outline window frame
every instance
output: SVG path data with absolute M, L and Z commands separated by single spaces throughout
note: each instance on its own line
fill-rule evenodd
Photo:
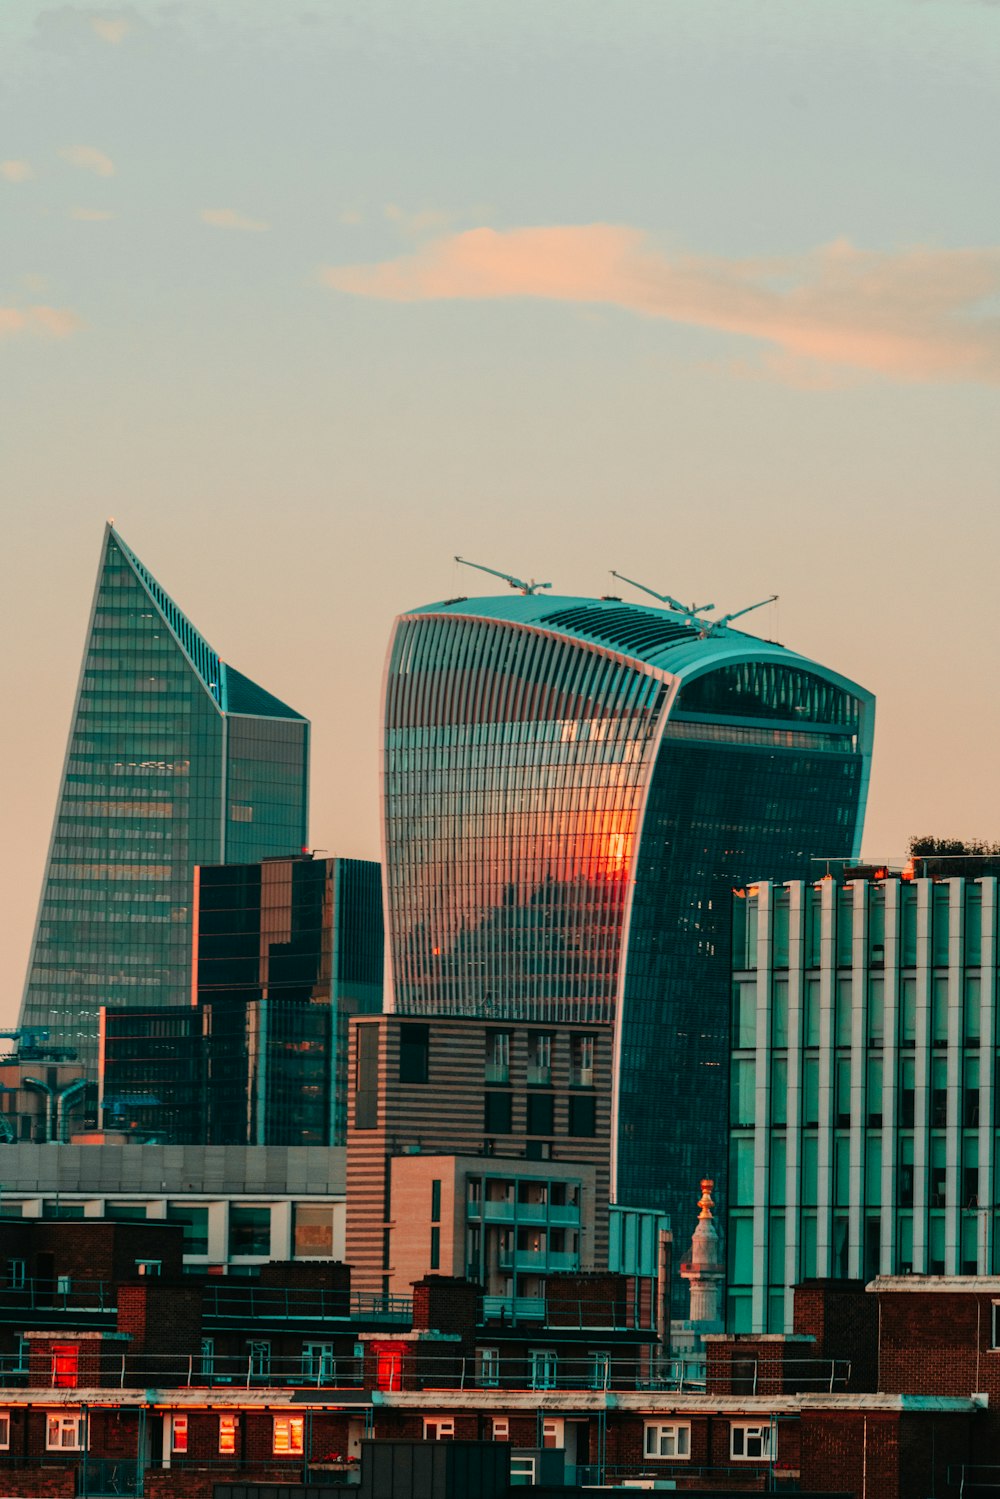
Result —
M 446 1441 L 455 1439 L 455 1417 L 443 1415 L 424 1415 L 423 1420 L 423 1440 Z
M 79 1387 L 80 1346 L 79 1342 L 53 1342 L 50 1349 L 51 1363 L 51 1382 L 52 1388 L 74 1389 Z
M 501 1417 L 493 1416 L 491 1420 L 491 1440 L 495 1442 L 510 1442 L 510 1418 L 506 1416 Z
M 187 1413 L 173 1413 L 170 1422 L 170 1449 L 171 1455 L 186 1455 L 188 1451 L 189 1425 L 189 1417 Z
M 65 1451 L 84 1451 L 83 1430 L 83 1412 L 46 1411 L 46 1451 L 54 1452 Z M 67 1441 L 62 1438 L 72 1434 L 73 1441 Z M 53 1434 L 58 1435 L 58 1440 L 53 1441 Z
M 218 1451 L 220 1456 L 235 1456 L 239 1429 L 239 1420 L 238 1413 L 220 1413 L 219 1417 L 218 1438 Z
M 777 1434 L 775 1424 L 768 1422 L 730 1422 L 730 1459 L 736 1461 L 772 1461 L 777 1454 Z M 745 1451 L 748 1439 L 760 1442 L 760 1452 Z M 740 1439 L 741 1452 L 736 1450 L 738 1435 Z
M 691 1453 L 691 1421 L 671 1421 L 647 1420 L 644 1424 L 644 1457 L 649 1460 L 658 1461 L 690 1461 Z M 674 1448 L 672 1452 L 662 1450 L 665 1440 L 672 1439 Z
M 11 1413 L 9 1409 L 0 1409 L 0 1451 L 7 1451 L 10 1447 L 11 1417 Z

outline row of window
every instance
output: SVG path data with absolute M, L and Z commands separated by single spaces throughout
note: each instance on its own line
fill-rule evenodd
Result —
M 691 1455 L 691 1422 L 665 1422 L 647 1421 L 644 1428 L 644 1457 L 655 1460 L 689 1460 Z M 777 1435 L 775 1426 L 765 1423 L 730 1422 L 730 1457 L 736 1461 L 771 1460 L 777 1452 Z M 425 1440 L 453 1440 L 455 1436 L 455 1417 L 443 1415 L 424 1416 L 423 1433 Z M 493 1441 L 510 1441 L 510 1418 L 505 1416 L 492 1417 L 491 1433 Z M 544 1424 L 543 1446 L 560 1446 L 561 1421 L 548 1419 Z

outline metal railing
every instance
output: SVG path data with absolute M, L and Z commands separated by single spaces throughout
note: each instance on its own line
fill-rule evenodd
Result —
M 65 1277 L 27 1278 L 19 1283 L 0 1286 L 0 1316 L 8 1321 L 13 1313 L 19 1315 L 27 1311 L 44 1313 L 73 1311 L 78 1313 L 115 1314 L 117 1306 L 117 1286 L 110 1282 Z
M 799 1392 L 831 1392 L 847 1388 L 851 1365 L 835 1360 L 797 1360 L 778 1368 L 748 1360 L 741 1363 L 737 1380 L 728 1361 L 691 1357 L 651 1363 L 639 1355 L 605 1351 L 571 1352 L 549 1348 L 508 1356 L 495 1351 L 469 1355 L 432 1353 L 373 1349 L 362 1355 L 336 1349 L 306 1349 L 294 1354 L 275 1353 L 259 1344 L 232 1352 L 197 1350 L 155 1354 L 131 1351 L 127 1346 L 103 1352 L 74 1372 L 34 1356 L 29 1367 L 32 1386 L 57 1390 L 64 1388 L 280 1388 L 357 1391 L 367 1386 L 383 1389 L 480 1389 L 590 1391 L 611 1390 L 674 1393 L 725 1393 L 771 1396 Z M 0 1387 L 23 1387 L 29 1383 L 29 1368 L 22 1354 L 0 1356 Z
M 206 1319 L 277 1321 L 365 1321 L 410 1326 L 412 1319 L 412 1297 L 388 1294 L 370 1294 L 333 1288 L 279 1287 L 258 1284 L 252 1280 L 232 1277 L 219 1277 L 205 1284 L 203 1292 L 203 1314 Z

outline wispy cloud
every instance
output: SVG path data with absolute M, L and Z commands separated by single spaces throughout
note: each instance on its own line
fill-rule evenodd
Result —
M 205 223 L 214 227 L 253 232 L 263 232 L 270 229 L 270 224 L 264 221 L 252 219 L 232 209 L 205 209 L 201 211 L 201 218 Z
M 350 226 L 359 226 L 363 221 L 363 214 L 359 209 L 351 207 L 343 209 L 339 217 L 342 224 Z
M 88 21 L 95 34 L 102 40 L 110 45 L 117 46 L 121 44 L 128 33 L 133 29 L 129 19 L 120 16 L 116 17 L 88 16 Z
M 73 145 L 62 150 L 59 155 L 70 164 L 103 177 L 114 176 L 116 169 L 114 163 L 105 153 L 93 147 L 82 145 Z
M 81 319 L 70 310 L 46 305 L 33 305 L 20 308 L 0 306 L 0 337 L 8 337 L 22 334 L 40 336 L 59 339 L 67 337 L 84 327 Z
M 407 210 L 396 204 L 390 203 L 384 206 L 383 214 L 386 219 L 393 223 L 405 233 L 417 237 L 435 231 L 440 231 L 452 227 L 459 216 L 453 212 L 427 208 L 416 210 Z
M 74 220 L 86 222 L 100 222 L 112 220 L 115 216 L 112 211 L 103 209 L 82 207 L 78 207 L 71 210 L 69 216 Z
M 1000 319 L 992 302 L 1000 295 L 1000 248 L 945 250 L 917 247 L 895 252 L 862 251 L 843 239 L 800 255 L 763 259 L 738 259 L 685 253 L 665 254 L 637 229 L 600 223 L 591 225 L 526 228 L 504 231 L 482 228 L 440 238 L 407 255 L 379 263 L 326 267 L 321 274 L 326 285 L 345 293 L 396 301 L 526 298 L 618 306 L 632 312 L 760 341 L 781 357 L 771 361 L 772 374 L 800 382 L 802 361 L 853 368 L 903 381 L 969 381 L 1000 384 Z
M 8 182 L 17 184 L 30 179 L 34 176 L 34 171 L 29 162 L 18 159 L 9 159 L 0 162 L 0 176 Z

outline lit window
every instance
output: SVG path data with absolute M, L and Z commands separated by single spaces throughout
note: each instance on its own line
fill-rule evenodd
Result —
M 731 1457 L 735 1459 L 750 1460 L 762 1459 L 769 1460 L 775 1455 L 776 1446 L 771 1425 L 733 1423 L 730 1428 L 731 1438 Z
M 441 1441 L 454 1439 L 455 1433 L 455 1423 L 453 1417 L 435 1416 L 437 1417 L 425 1417 L 423 1425 L 425 1440 L 432 1440 Z
M 236 1451 L 236 1438 L 238 1418 L 235 1414 L 224 1414 L 219 1416 L 219 1453 L 225 1455 L 234 1455 Z
M 172 1453 L 186 1454 L 188 1449 L 188 1414 L 175 1414 L 172 1419 L 171 1428 L 171 1449 Z
M 46 1430 L 46 1450 L 81 1450 L 82 1416 L 74 1414 L 50 1413 L 47 1417 Z
M 300 1416 L 275 1416 L 273 1426 L 273 1441 L 272 1450 L 275 1455 L 302 1455 L 304 1448 L 304 1418 Z
M 690 1423 L 661 1423 L 647 1422 L 645 1426 L 644 1452 L 647 1458 L 690 1458 Z
M 79 1344 L 52 1344 L 52 1385 L 57 1388 L 76 1388 L 78 1383 L 79 1359 Z
M 0 1411 L 0 1450 L 5 1450 L 9 1449 L 10 1443 L 10 1415 L 9 1411 Z

